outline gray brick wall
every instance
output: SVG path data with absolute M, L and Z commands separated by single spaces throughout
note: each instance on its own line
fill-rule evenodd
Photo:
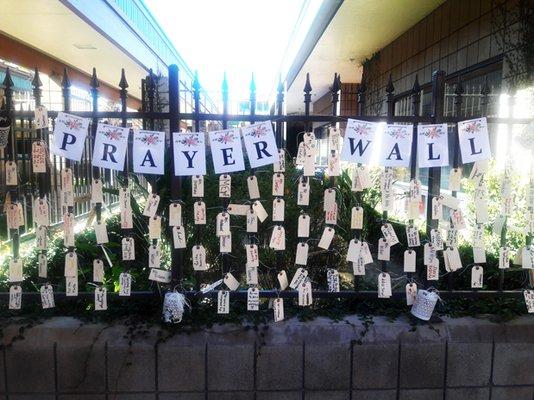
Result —
M 67 318 L 49 320 L 26 331 L 23 339 L 2 350 L 0 361 L 0 399 L 24 400 L 49 399 L 89 400 L 112 399 L 249 400 L 337 400 L 442 399 L 457 400 L 532 400 L 534 395 L 534 319 L 525 317 L 507 324 L 497 324 L 475 319 L 450 319 L 431 327 L 422 324 L 414 331 L 409 321 L 390 322 L 376 317 L 375 322 L 363 337 L 364 327 L 356 316 L 337 323 L 323 319 L 306 322 L 292 320 L 270 325 L 261 339 L 254 330 L 235 326 L 218 326 L 191 334 L 176 334 L 161 343 L 161 328 L 151 327 L 143 338 L 128 338 L 128 327 L 117 324 L 110 326 L 86 324 Z M 3 329 L 3 343 L 7 345 L 18 332 L 17 324 Z

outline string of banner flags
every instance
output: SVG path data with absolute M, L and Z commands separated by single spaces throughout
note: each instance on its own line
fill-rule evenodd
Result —
M 203 177 L 207 172 L 207 148 L 209 144 L 214 171 L 219 175 L 219 197 L 229 199 L 231 195 L 231 173 L 245 170 L 245 150 L 251 169 L 273 164 L 273 186 L 272 231 L 268 247 L 285 251 L 284 206 L 284 151 L 278 148 L 271 120 L 242 127 L 204 133 L 173 132 L 171 138 L 174 176 L 192 176 L 193 216 L 195 225 L 207 225 Z M 393 205 L 393 167 L 410 167 L 414 125 L 387 124 L 379 138 L 379 123 L 348 119 L 343 138 L 339 129 L 329 128 L 329 152 L 327 174 L 339 177 L 341 160 L 358 165 L 354 170 L 352 189 L 356 193 L 372 186 L 368 169 L 374 154 L 378 155 L 378 163 L 385 168 L 381 175 L 380 182 L 383 210 L 390 210 Z M 482 226 L 489 221 L 486 201 L 487 185 L 484 177 L 491 154 L 487 122 L 484 117 L 458 122 L 459 147 L 463 163 L 475 163 L 470 177 L 475 183 L 476 224 L 473 242 L 474 265 L 471 270 L 472 288 L 483 287 L 483 266 L 486 261 Z M 437 254 L 441 250 L 447 273 L 463 267 L 458 248 L 458 231 L 467 227 L 456 197 L 437 193 L 432 195 L 432 220 L 443 221 L 445 205 L 452 210 L 445 240 L 439 228 L 431 230 L 429 241 L 422 246 L 428 281 L 439 280 L 440 263 Z M 215 219 L 216 233 L 220 240 L 220 254 L 232 252 L 231 216 L 246 216 L 246 232 L 251 235 L 258 231 L 258 222 L 263 223 L 269 216 L 262 202 L 256 177 L 252 174 L 247 180 L 250 204 L 229 204 Z M 98 122 L 92 155 L 92 166 L 119 171 L 125 171 L 131 129 Z M 69 249 L 65 257 L 66 296 L 78 296 L 78 261 L 74 245 L 74 196 L 72 167 L 61 170 L 61 203 L 64 207 L 63 225 L 64 245 Z M 167 139 L 165 132 L 133 129 L 131 164 L 135 174 L 165 175 L 164 160 Z M 60 112 L 55 121 L 50 153 L 78 162 L 82 159 L 90 119 Z M 295 254 L 296 271 L 291 280 L 285 271 L 278 271 L 279 290 L 290 288 L 298 291 L 298 305 L 312 305 L 313 293 L 307 269 L 310 217 L 304 212 L 299 215 L 297 233 L 300 241 Z M 449 166 L 449 144 L 447 124 L 417 125 L 417 164 L 419 168 Z M 173 273 L 161 267 L 161 247 L 162 219 L 159 194 L 150 193 L 142 214 L 149 218 L 149 280 L 169 284 Z M 307 179 L 316 173 L 316 142 L 314 132 L 306 132 L 298 150 L 295 163 L 302 167 L 297 187 L 297 206 L 306 207 L 310 201 L 310 186 Z M 47 278 L 46 250 L 50 213 L 46 197 L 37 197 L 33 210 L 39 256 L 39 277 Z M 259 310 L 258 266 L 260 257 L 257 244 L 249 243 L 246 247 L 247 310 Z M 338 207 L 334 187 L 324 189 L 325 226 L 317 246 L 328 251 L 335 235 Z M 412 281 L 406 285 L 406 303 L 412 306 L 412 314 L 427 320 L 437 300 L 437 293 L 417 289 L 417 285 Z M 352 265 L 354 275 L 365 275 L 365 266 L 374 262 L 368 243 L 363 240 L 351 239 L 345 259 Z M 21 258 L 13 258 L 9 264 L 9 309 L 21 309 L 23 270 Z M 187 243 L 180 202 L 172 202 L 168 207 L 168 224 L 172 229 L 173 249 L 186 249 Z M 239 288 L 241 282 L 228 271 L 222 279 L 201 289 L 205 294 L 224 284 L 229 289 L 219 290 L 217 296 L 217 311 L 222 314 L 229 313 L 229 292 Z M 187 301 L 181 292 L 168 291 L 164 301 L 164 317 L 165 321 L 180 322 Z M 416 248 L 422 245 L 417 228 L 410 224 L 405 227 L 409 246 L 404 253 L 403 271 L 407 273 L 416 272 Z M 93 262 L 93 282 L 98 283 L 95 292 L 95 310 L 107 310 L 107 290 L 104 284 L 104 261 L 96 258 Z M 392 224 L 384 220 L 376 257 L 382 261 L 390 261 L 390 248 L 400 243 Z M 130 188 L 119 187 L 120 226 L 126 230 L 133 228 Z M 46 143 L 38 140 L 32 144 L 32 169 L 34 173 L 47 173 L 47 156 Z M 417 217 L 421 196 L 421 182 L 414 178 L 410 183 L 408 214 L 412 219 Z M 200 242 L 191 247 L 191 259 L 194 271 L 207 270 L 206 250 Z M 8 228 L 17 230 L 24 218 L 20 204 L 11 203 L 7 209 Z M 392 297 L 391 275 L 383 270 L 377 277 L 378 298 Z M 122 261 L 135 261 L 135 239 L 126 235 L 121 241 Z M 524 268 L 534 268 L 534 246 L 528 245 L 518 250 L 519 262 Z M 52 284 L 48 283 L 40 288 L 43 309 L 55 307 Z M 130 296 L 132 279 L 127 270 L 120 274 L 119 296 Z M 108 244 L 106 224 L 98 218 L 94 224 L 97 244 Z M 102 180 L 93 178 L 91 196 L 92 204 L 103 203 Z M 351 210 L 351 229 L 363 229 L 363 207 L 357 206 Z M 328 291 L 340 292 L 339 270 L 328 268 Z M 6 161 L 7 186 L 17 186 L 16 162 Z M 505 246 L 499 251 L 499 269 L 509 268 L 511 249 Z M 275 322 L 284 319 L 283 297 L 272 301 Z M 461 174 L 457 167 L 451 170 L 450 190 L 459 191 Z M 42 107 L 36 109 L 37 128 L 45 128 L 48 124 Z M 528 312 L 534 312 L 534 290 L 524 290 Z M 510 213 L 512 196 L 507 196 L 503 214 Z M 505 180 L 503 191 L 511 192 L 511 185 Z M 534 226 L 532 221 L 526 229 L 532 234 Z

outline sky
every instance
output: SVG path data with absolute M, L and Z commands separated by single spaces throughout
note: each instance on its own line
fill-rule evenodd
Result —
M 276 85 L 282 61 L 293 57 L 289 55 L 284 56 L 291 36 L 305 0 L 170 0 L 144 0 L 147 5 L 180 54 L 193 71 L 197 69 L 202 87 L 212 94 L 220 91 L 223 74 L 226 70 L 231 97 L 248 98 L 248 89 L 253 72 L 257 86 L 258 99 L 267 96 Z M 311 2 L 319 4 L 317 0 Z

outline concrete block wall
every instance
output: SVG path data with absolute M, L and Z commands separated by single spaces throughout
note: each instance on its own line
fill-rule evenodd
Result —
M 158 342 L 160 328 L 150 328 L 144 337 L 131 340 L 127 334 L 128 327 L 118 324 L 111 326 L 84 323 L 70 318 L 51 319 L 26 331 L 23 339 L 3 350 L 0 359 L 0 400 L 70 399 L 75 400 L 125 399 L 242 400 L 323 400 L 352 399 L 371 400 L 418 399 L 483 400 L 532 400 L 534 395 L 534 319 L 526 317 L 502 325 L 474 319 L 451 319 L 432 326 L 419 326 L 415 331 L 408 321 L 389 322 L 378 317 L 367 331 L 357 317 L 336 323 L 324 318 L 309 322 L 285 321 L 257 331 L 236 326 L 218 326 L 191 334 L 177 334 L 162 342 Z M 3 329 L 3 341 L 6 345 L 19 332 L 16 324 Z

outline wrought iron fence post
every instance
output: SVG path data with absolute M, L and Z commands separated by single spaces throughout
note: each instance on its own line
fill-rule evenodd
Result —
M 171 151 L 171 170 L 169 171 L 171 178 L 171 186 L 170 190 L 171 196 L 171 203 L 180 203 L 182 200 L 182 178 L 174 175 L 174 149 L 172 136 L 174 132 L 180 132 L 180 115 L 179 92 L 179 70 L 177 65 L 171 64 L 168 69 L 169 101 L 169 123 L 170 139 L 171 143 L 170 147 Z M 171 267 L 173 284 L 180 284 L 183 278 L 183 249 L 174 249 L 174 245 L 171 255 L 172 259 L 172 263 Z M 195 99 L 195 111 L 198 111 L 198 105 Z M 196 120 L 196 127 L 198 132 L 198 120 Z
M 92 113 L 91 136 L 91 142 L 94 143 L 95 138 L 97 129 L 98 121 L 98 98 L 99 94 L 98 90 L 99 84 L 96 72 L 96 68 L 93 68 L 92 76 L 90 82 L 92 102 Z M 92 167 L 92 179 L 96 180 L 100 179 L 103 186 L 101 178 L 101 172 L 99 167 Z M 95 204 L 96 219 L 97 223 L 101 221 L 101 217 L 102 203 L 99 202 Z M 88 152 L 92 154 L 92 149 Z
M 387 115 L 387 123 L 392 125 L 394 116 L 395 109 L 394 92 L 394 86 L 392 80 L 392 76 L 390 72 L 388 80 L 388 83 L 386 87 L 386 93 Z M 388 211 L 383 209 L 382 218 L 382 223 L 386 223 L 388 219 Z M 383 261 L 381 266 L 383 272 L 387 272 L 389 265 L 389 261 Z M 386 170 L 391 167 L 386 167 L 385 170 Z
M 227 119 L 228 111 L 229 97 L 227 76 L 225 71 L 224 73 L 221 88 L 222 92 L 223 110 L 223 129 L 228 129 L 228 117 Z M 221 253 L 222 264 L 222 268 L 223 276 L 229 272 L 230 272 L 230 269 L 228 253 L 224 252 L 225 253 Z M 228 209 L 229 199 L 227 198 L 221 198 L 220 202 L 221 204 L 222 212 L 228 213 Z
M 362 117 L 365 113 L 365 109 L 364 108 L 365 106 L 366 86 L 364 82 L 362 82 L 358 90 L 357 100 L 358 106 L 358 115 Z
M 410 181 L 415 181 L 417 178 L 417 153 L 418 149 L 417 142 L 417 136 L 418 124 L 416 121 L 413 125 L 412 134 L 412 145 L 411 149 L 410 170 Z M 412 102 L 412 115 L 415 120 L 419 115 L 420 99 L 420 93 L 421 89 L 419 83 L 418 76 L 416 73 L 414 84 L 412 88 L 411 98 Z M 407 275 L 410 282 L 412 279 L 412 273 L 408 271 Z M 411 219 L 409 221 L 409 225 L 413 226 L 415 220 Z M 417 251 L 418 247 L 411 249 L 411 250 L 416 252 L 416 260 L 417 258 Z

